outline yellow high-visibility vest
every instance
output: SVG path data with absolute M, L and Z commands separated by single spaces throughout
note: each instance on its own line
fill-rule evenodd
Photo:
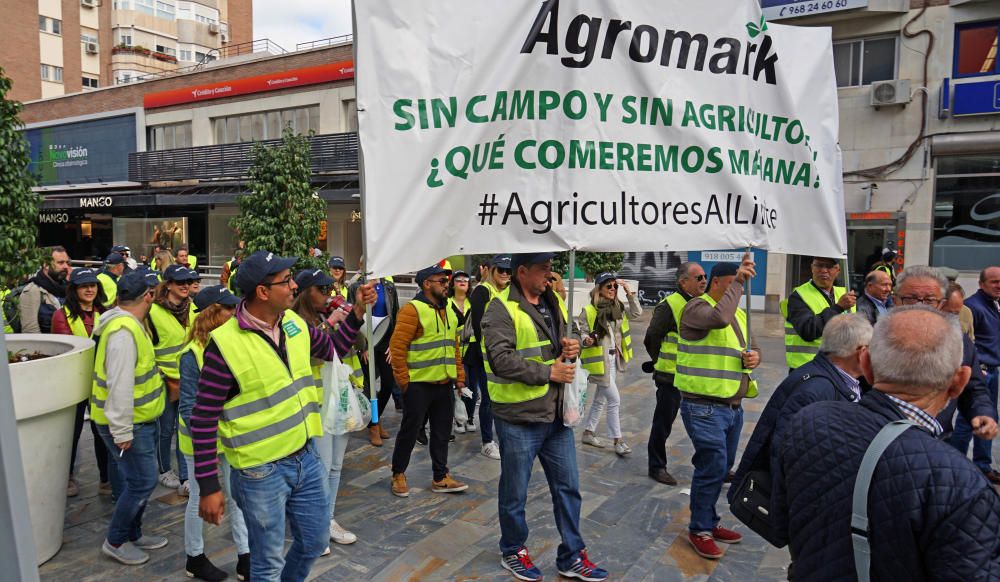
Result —
M 705 337 L 697 341 L 684 340 L 683 336 L 679 336 L 677 365 L 674 384 L 678 390 L 689 394 L 719 398 L 730 398 L 738 393 L 743 376 L 751 372 L 743 366 L 742 355 L 744 348 L 731 325 L 724 328 L 710 330 Z M 737 308 L 735 318 L 743 337 L 747 338 L 747 324 L 745 310 Z M 757 397 L 758 389 L 756 381 L 751 379 L 746 397 Z M 717 302 L 706 294 L 700 297 L 714 307 Z
M 657 360 L 654 366 L 655 371 L 672 375 L 676 373 L 678 345 L 681 316 L 687 301 L 680 292 L 676 292 L 661 300 L 667 303 L 673 315 L 676 328 L 676 331 L 671 331 L 667 333 L 661 343 Z
M 132 335 L 137 348 L 137 360 L 134 374 L 133 403 L 133 424 L 152 422 L 161 415 L 165 406 L 165 396 L 164 383 L 156 364 L 152 343 L 144 328 L 131 316 L 122 316 L 112 319 L 101 331 L 94 366 L 90 413 L 92 420 L 100 425 L 109 425 L 103 411 L 108 395 L 107 375 L 105 366 L 106 356 L 107 338 L 114 333 L 124 329 Z

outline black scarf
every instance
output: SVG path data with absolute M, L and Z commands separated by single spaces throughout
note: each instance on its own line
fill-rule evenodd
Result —
M 43 271 L 39 271 L 32 279 L 32 282 L 39 286 L 58 298 L 65 299 L 68 283 L 66 280 L 56 281 Z
M 624 315 L 624 305 L 617 299 L 609 300 L 599 296 L 596 301 L 597 314 L 595 320 L 595 327 L 594 331 L 599 339 L 603 338 L 612 328 L 615 322 L 622 319 Z
M 187 328 L 190 311 L 191 298 L 187 297 L 181 301 L 181 303 L 175 306 L 165 297 L 164 297 L 162 301 L 156 301 L 159 305 L 168 311 L 177 319 L 181 326 Z

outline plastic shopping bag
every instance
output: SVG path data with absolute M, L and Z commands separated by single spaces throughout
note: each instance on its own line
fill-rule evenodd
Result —
M 589 373 L 581 367 L 580 360 L 578 357 L 576 364 L 574 379 L 571 383 L 565 385 L 564 390 L 564 395 L 562 403 L 562 413 L 564 426 L 573 427 L 579 424 L 585 412 L 587 402 L 589 382 L 588 384 Z
M 356 428 L 351 430 L 361 430 L 367 427 L 372 419 L 372 412 L 371 401 L 366 396 L 362 390 L 355 388 L 353 390 L 354 397 L 357 399 L 357 404 L 360 415 L 360 425 Z
M 453 398 L 454 402 L 454 423 L 463 425 L 468 422 L 468 416 L 464 400 L 456 394 Z
M 322 406 L 322 420 L 324 432 L 335 434 L 344 434 L 335 432 L 339 414 L 341 387 L 342 383 L 340 377 L 342 371 L 337 367 L 343 364 L 335 361 L 325 362 L 321 370 L 321 384 L 322 396 L 321 400 Z

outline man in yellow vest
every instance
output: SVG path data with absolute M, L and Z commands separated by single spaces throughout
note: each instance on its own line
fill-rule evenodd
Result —
M 97 275 L 99 282 L 104 293 L 104 307 L 107 308 L 114 306 L 117 296 L 117 282 L 123 274 L 125 270 L 126 264 L 123 256 L 116 252 L 112 252 L 106 257 L 104 269 Z
M 678 337 L 680 317 L 685 305 L 693 298 L 701 296 L 707 288 L 707 279 L 704 269 L 696 262 L 684 262 L 677 269 L 677 292 L 667 296 L 656 306 L 644 339 L 644 346 L 652 361 L 656 388 L 656 403 L 647 447 L 648 475 L 658 482 L 672 486 L 677 485 L 676 479 L 667 470 L 666 442 L 669 437 L 681 403 L 681 396 L 674 384 L 676 370 Z
M 760 364 L 760 353 L 753 341 L 748 347 L 747 314 L 738 307 L 745 287 L 755 275 L 755 264 L 748 252 L 740 265 L 733 263 L 717 263 L 712 269 L 707 293 L 688 302 L 681 313 L 675 384 L 682 397 L 680 412 L 685 428 L 695 449 L 690 501 L 689 541 L 698 554 L 708 559 L 719 559 L 724 554 L 715 542 L 733 544 L 742 541 L 742 535 L 721 526 L 716 504 L 728 472 L 735 462 L 743 420 L 742 399 L 757 396 L 756 382 L 750 378 L 750 371 Z
M 795 288 L 786 301 L 782 302 L 782 310 L 785 317 L 785 341 L 786 363 L 790 369 L 794 369 L 812 360 L 818 352 L 824 327 L 829 320 L 846 311 L 853 312 L 857 300 L 855 292 L 834 285 L 840 269 L 837 259 L 822 257 L 814 257 L 811 264 L 812 279 Z
M 165 407 L 165 387 L 156 364 L 152 342 L 142 323 L 153 302 L 153 291 L 142 274 L 131 272 L 117 282 L 118 306 L 102 315 L 94 333 L 97 344 L 90 414 L 109 453 L 113 496 L 118 497 L 101 552 L 125 565 L 136 565 L 148 562 L 149 556 L 145 550 L 162 548 L 167 545 L 167 538 L 142 533 L 142 518 L 150 495 L 156 487 L 158 474 L 157 450 L 158 442 L 157 420 Z
M 225 503 L 218 479 L 217 440 L 232 469 L 232 491 L 247 523 L 251 558 L 251 580 L 305 580 L 315 559 L 329 546 L 329 508 L 326 490 L 327 474 L 312 439 L 322 436 L 321 395 L 312 374 L 311 358 L 327 361 L 347 354 L 364 317 L 365 305 L 374 303 L 375 293 L 372 284 L 362 285 L 357 292 L 355 305 L 338 330 L 343 342 L 317 328 L 310 328 L 291 308 L 296 288 L 290 269 L 297 259 L 278 257 L 268 251 L 257 251 L 243 261 L 235 278 L 244 298 L 233 317 L 213 331 L 206 346 L 196 400 L 190 419 L 195 471 L 200 493 L 199 516 L 218 526 L 223 516 Z M 284 554 L 286 519 L 294 538 L 290 549 Z
M 447 463 L 449 438 L 454 419 L 455 391 L 464 387 L 464 375 L 457 332 L 459 324 L 457 316 L 447 303 L 447 290 L 451 273 L 437 264 L 419 271 L 415 280 L 421 290 L 414 299 L 399 310 L 389 347 L 394 378 L 402 390 L 404 400 L 403 415 L 392 458 L 392 493 L 399 497 L 409 497 L 409 490 L 405 475 L 417 436 L 426 421 L 430 424 L 429 446 L 433 472 L 432 491 L 436 493 L 452 493 L 465 491 L 469 486 L 454 479 L 448 471 Z
M 528 488 L 535 458 L 540 460 L 553 497 L 555 519 L 561 538 L 555 565 L 563 576 L 598 581 L 608 578 L 607 572 L 589 560 L 579 526 L 581 499 L 573 429 L 564 425 L 561 407 L 566 384 L 573 382 L 576 368 L 573 360 L 580 356 L 580 343 L 570 325 L 566 306 L 548 285 L 554 253 L 524 253 L 513 255 L 511 262 L 513 273 L 511 285 L 491 300 L 481 322 L 485 352 L 488 389 L 492 403 L 501 460 L 501 471 L 498 494 L 501 565 L 520 580 L 542 580 L 542 571 L 532 563 L 526 544 L 529 532 L 525 512 Z

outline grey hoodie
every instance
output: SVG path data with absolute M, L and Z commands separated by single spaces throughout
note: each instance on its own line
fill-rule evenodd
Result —
M 104 412 L 109 424 L 109 429 L 115 443 L 121 443 L 131 441 L 133 437 L 133 421 L 134 377 L 138 354 L 138 349 L 131 333 L 123 328 L 106 337 L 101 337 L 99 341 L 106 342 L 105 370 L 108 387 L 108 395 L 105 405 Z M 146 330 L 141 321 L 131 314 L 118 306 L 101 315 L 93 336 L 101 336 L 104 329 L 112 320 L 122 317 L 130 317 Z M 151 341 L 147 331 L 147 341 Z

